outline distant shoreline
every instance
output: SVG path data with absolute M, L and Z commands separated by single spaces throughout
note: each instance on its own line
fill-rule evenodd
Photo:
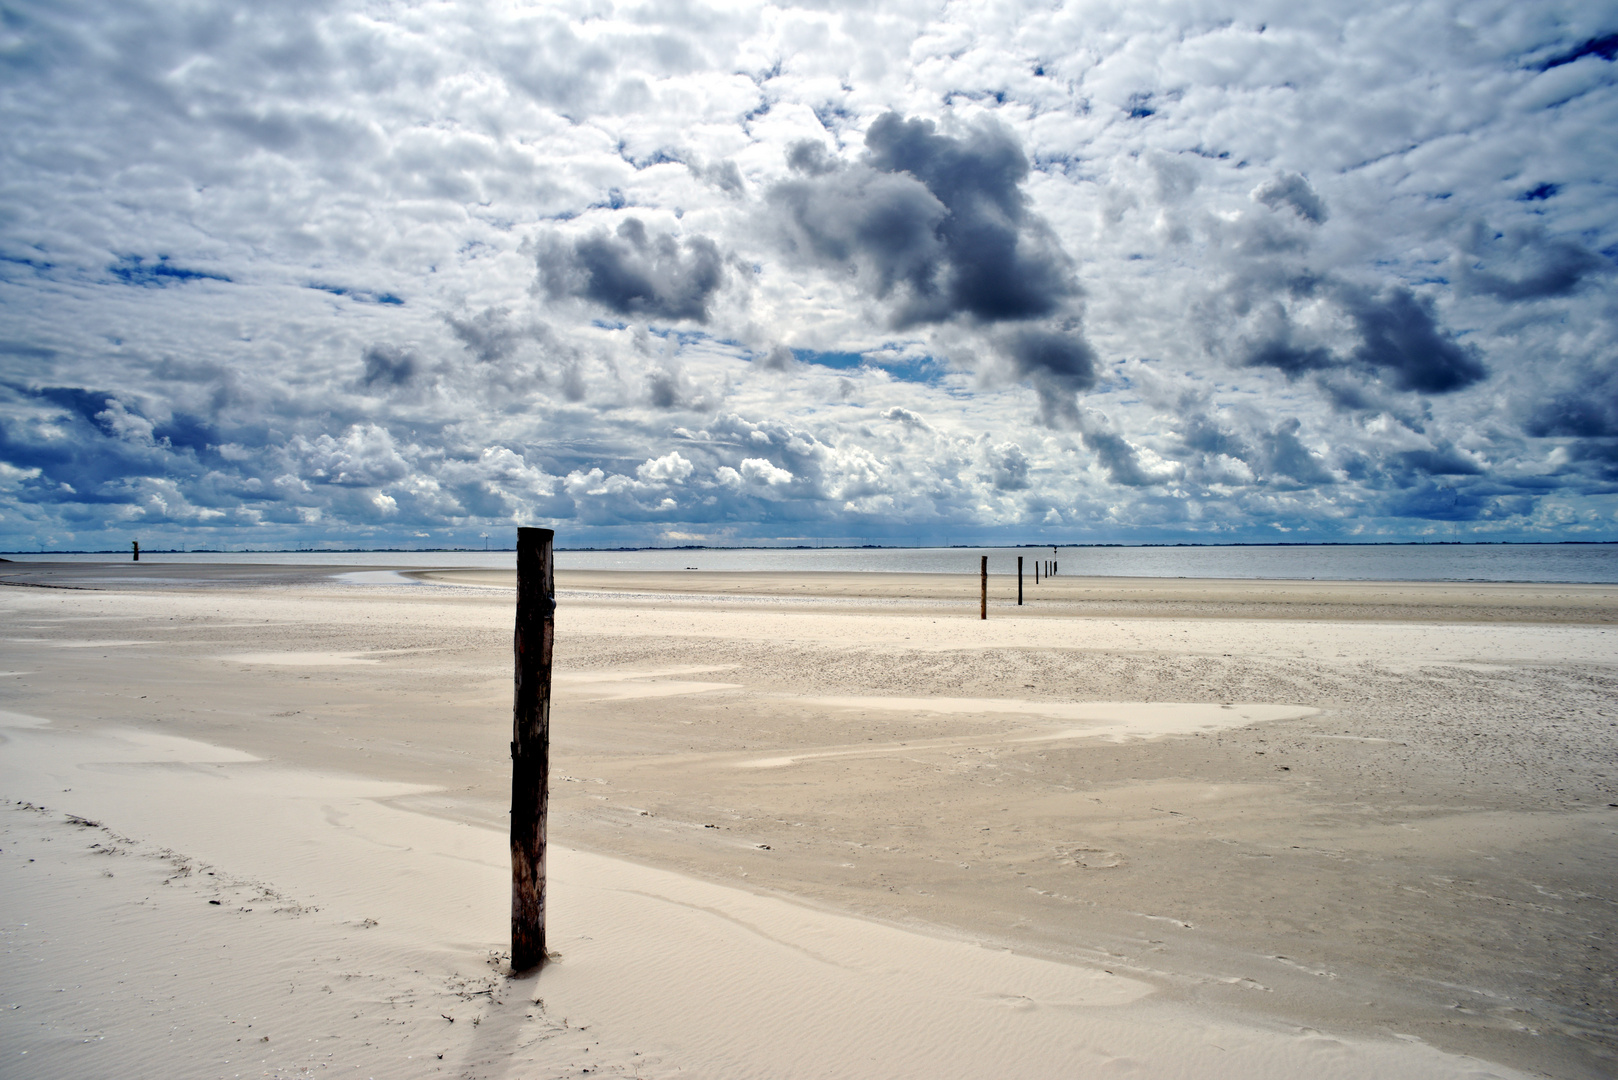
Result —
M 866 544 L 858 545 L 707 545 L 588 547 L 556 547 L 557 552 L 598 552 L 603 553 L 659 551 L 727 552 L 734 551 L 995 550 L 1041 550 L 1047 547 L 1072 550 L 1095 549 L 1385 547 L 1483 547 L 1618 546 L 1618 540 L 1550 540 L 1541 541 L 1306 541 L 1243 542 L 1229 543 L 1099 543 L 984 545 L 963 544 L 945 545 Z M 181 549 L 145 548 L 142 554 L 385 554 L 474 553 L 485 554 L 515 552 L 515 548 L 428 547 L 414 548 L 387 547 L 353 548 L 272 548 L 239 550 L 207 548 Z M 0 555 L 98 555 L 129 556 L 129 549 L 95 549 L 5 550 Z

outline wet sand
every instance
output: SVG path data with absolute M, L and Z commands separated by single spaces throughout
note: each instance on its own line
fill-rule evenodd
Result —
M 557 855 L 552 934 L 562 959 L 534 980 L 501 975 L 510 693 L 510 575 L 468 570 L 350 585 L 306 568 L 118 567 L 5 565 L 0 690 L 8 945 L 33 966 L 8 965 L 5 1040 L 40 1060 L 82 1064 L 111 1043 L 180 1075 L 230 1075 L 175 1059 L 133 1021 L 173 984 L 171 1015 L 211 1054 L 236 1046 L 218 1012 L 277 1016 L 259 1070 L 362 1064 L 376 1075 L 828 1075 L 1102 1075 L 1129 1062 L 1144 1075 L 1611 1075 L 1618 999 L 1610 964 L 1618 854 L 1618 711 L 1613 704 L 1617 588 L 1054 579 L 1035 588 L 997 579 L 989 621 L 976 620 L 976 579 L 910 575 L 560 573 L 551 832 Z M 111 961 L 115 952 L 28 938 L 51 911 L 93 927 L 112 911 L 144 957 L 126 999 L 112 975 L 62 996 L 73 963 Z M 226 969 L 186 957 L 207 945 L 247 957 Z M 988 965 L 962 970 L 952 949 L 967 947 Z M 50 850 L 55 879 L 30 875 Z

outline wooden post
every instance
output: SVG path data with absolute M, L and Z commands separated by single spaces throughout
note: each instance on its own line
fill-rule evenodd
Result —
M 510 836 L 512 867 L 512 971 L 521 972 L 540 966 L 545 958 L 546 819 L 548 796 L 548 741 L 555 602 L 552 529 L 519 528 L 517 546 L 517 595 L 514 643 L 515 665 L 514 734 L 511 745 L 513 776 Z
M 1023 606 L 1023 556 L 1019 555 L 1017 560 L 1018 570 L 1018 606 Z
M 139 546 L 138 540 L 132 540 L 132 561 L 138 562 L 140 557 Z
M 1036 561 L 1034 565 L 1035 583 L 1039 585 L 1040 579 L 1040 561 Z
M 988 559 L 986 555 L 981 557 L 980 580 L 980 619 L 987 620 L 987 565 Z

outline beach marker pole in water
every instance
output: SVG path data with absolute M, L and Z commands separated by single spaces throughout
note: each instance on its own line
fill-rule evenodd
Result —
M 138 540 L 132 540 L 132 561 L 138 562 L 140 557 Z
M 980 578 L 980 619 L 987 620 L 987 555 L 981 557 Z
M 1023 557 L 1018 555 L 1018 606 L 1023 606 Z
M 514 734 L 511 746 L 513 773 L 510 837 L 512 865 L 512 971 L 520 973 L 540 966 L 545 959 L 546 821 L 548 797 L 548 738 L 554 631 L 555 594 L 552 529 L 519 528 L 517 546 L 517 595 L 514 643 L 515 667 Z

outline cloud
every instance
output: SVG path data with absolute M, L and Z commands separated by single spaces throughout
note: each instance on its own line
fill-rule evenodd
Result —
M 1333 478 L 1320 457 L 1307 448 L 1297 436 L 1302 424 L 1295 417 L 1284 421 L 1266 437 L 1269 465 L 1271 471 L 1300 483 L 1314 485 L 1331 483 Z
M 1326 205 L 1304 177 L 1296 174 L 1287 174 L 1275 178 L 1255 188 L 1251 193 L 1254 200 L 1274 209 L 1284 206 L 1290 207 L 1299 217 L 1313 224 L 1322 224 L 1330 217 Z
M 1586 279 L 1599 274 L 1611 274 L 1615 264 L 1569 238 L 1547 236 L 1543 227 L 1517 225 L 1508 232 L 1493 232 L 1478 221 L 1465 233 L 1455 260 L 1457 286 L 1463 292 L 1511 301 L 1535 300 L 1570 295 Z M 1506 271 L 1492 267 L 1510 267 Z
M 1042 329 L 1020 329 L 1007 334 L 1001 341 L 1002 352 L 1009 359 L 1016 376 L 1029 379 L 1038 395 L 1040 420 L 1048 426 L 1076 426 L 1078 415 L 1076 396 L 1094 386 L 1097 380 L 1096 353 L 1075 325 L 1061 330 Z
M 790 484 L 794 478 L 793 473 L 762 458 L 749 458 L 742 461 L 738 472 L 743 479 L 773 486 Z
M 1585 374 L 1576 388 L 1563 391 L 1535 406 L 1525 425 L 1526 434 L 1536 437 L 1585 437 L 1589 438 L 1618 437 L 1618 370 Z
M 895 405 L 883 411 L 881 415 L 884 419 L 897 422 L 907 427 L 925 431 L 933 430 L 930 424 L 921 416 L 901 406 Z
M 1043 219 L 1031 211 L 1023 186 L 1031 167 L 1012 132 L 992 120 L 982 120 L 956 135 L 940 134 L 934 121 L 887 112 L 867 129 L 863 157 L 843 166 L 813 144 L 795 144 L 787 159 L 800 178 L 780 182 L 768 196 L 789 226 L 791 239 L 801 250 L 822 261 L 846 265 L 867 279 L 876 297 L 889 303 L 889 322 L 896 330 L 963 317 L 990 323 L 1050 316 L 1077 292 L 1070 260 Z
M 504 307 L 490 307 L 473 315 L 446 314 L 444 318 L 454 335 L 472 355 L 484 364 L 495 364 L 509 359 L 525 341 L 543 336 L 544 327 L 521 327 L 511 322 L 509 309 Z
M 1175 463 L 1165 461 L 1154 452 L 1133 443 L 1110 428 L 1109 419 L 1091 410 L 1080 418 L 1083 445 L 1093 453 L 1111 483 L 1133 488 L 1153 486 L 1173 480 L 1181 470 Z
M 797 362 L 791 350 L 783 345 L 778 344 L 773 346 L 764 354 L 756 360 L 757 364 L 764 369 L 777 372 L 787 372 L 797 367 Z
M 1618 226 L 1598 133 L 1618 126 L 1610 25 L 1583 7 L 1540 19 L 1470 8 L 1457 37 L 1454 7 L 1430 0 L 1324 21 L 1315 9 L 1236 6 L 1212 21 L 1176 5 L 1071 7 L 759 5 L 443 5 L 407 8 L 87 0 L 12 11 L 5 54 L 29 90 L 0 100 L 6 182 L 0 206 L 0 547 L 126 547 L 129 529 L 173 546 L 478 546 L 520 522 L 553 525 L 577 545 L 638 545 L 680 535 L 748 542 L 1130 541 L 1425 538 L 1435 520 L 1481 538 L 1618 537 L 1610 500 L 1618 471 L 1617 312 L 1610 299 Z M 1418 55 L 1397 42 L 1444 41 Z
M 1399 285 L 1377 290 L 1344 283 L 1304 282 L 1293 287 L 1308 296 L 1318 293 L 1321 301 L 1333 307 L 1353 333 L 1340 335 L 1354 343 L 1342 353 L 1318 341 L 1300 340 L 1293 319 L 1282 303 L 1269 305 L 1263 336 L 1248 343 L 1240 360 L 1247 366 L 1276 368 L 1291 377 L 1337 369 L 1357 369 L 1371 376 L 1387 376 L 1396 389 L 1435 394 L 1454 393 L 1486 378 L 1489 373 L 1476 347 L 1461 342 L 1439 325 L 1433 301 Z
M 989 467 L 989 478 L 995 489 L 1002 491 L 1012 491 L 1025 490 L 1030 487 L 1029 475 L 1030 463 L 1019 444 L 1009 442 L 996 445 L 986 450 L 985 456 Z
M 376 424 L 352 425 L 339 439 L 325 434 L 311 441 L 300 437 L 294 440 L 291 448 L 302 464 L 302 475 L 321 483 L 358 487 L 372 487 L 403 479 L 411 472 L 410 464 L 400 455 L 390 431 Z
M 364 372 L 360 381 L 367 387 L 397 387 L 409 384 L 422 372 L 421 360 L 407 350 L 387 345 L 374 345 L 367 348 L 363 355 Z
M 746 195 L 746 185 L 739 168 L 732 159 L 703 165 L 687 164 L 693 175 L 723 192 L 735 196 Z
M 1362 340 L 1353 353 L 1354 359 L 1369 367 L 1390 372 L 1397 388 L 1432 393 L 1445 393 L 1460 389 L 1487 378 L 1488 371 L 1474 348 L 1458 342 L 1438 326 L 1432 301 L 1419 297 L 1407 288 L 1395 286 L 1376 294 L 1364 290 L 1344 289 L 1342 301 Z
M 572 241 L 553 239 L 539 256 L 540 280 L 550 298 L 575 297 L 591 301 L 621 315 L 679 321 L 707 322 L 711 298 L 724 283 L 723 261 L 713 240 L 703 236 L 678 237 L 669 233 L 652 234 L 638 217 L 628 217 L 610 235 L 604 228 Z
M 656 483 L 682 483 L 694 472 L 694 465 L 677 451 L 672 451 L 662 457 L 649 459 L 638 467 L 636 471 L 637 476 L 644 481 Z

